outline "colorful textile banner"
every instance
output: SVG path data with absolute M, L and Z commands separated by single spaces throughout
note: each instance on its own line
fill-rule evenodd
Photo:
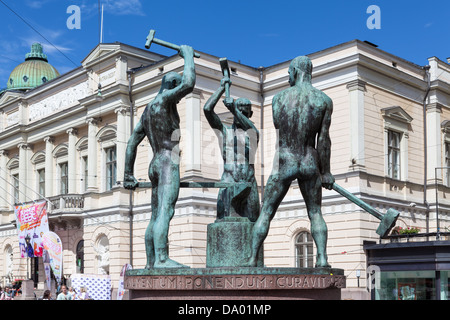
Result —
M 45 273 L 47 288 L 49 290 L 51 290 L 51 274 L 50 270 L 51 268 L 50 263 L 50 259 L 48 251 L 44 249 L 43 257 L 43 261 Z
M 50 265 L 57 281 L 59 283 L 61 282 L 62 266 L 62 243 L 59 237 L 56 233 L 50 231 L 43 234 L 43 244 L 45 249 L 48 253 L 50 260 Z
M 42 236 L 45 233 L 49 231 L 47 211 L 47 201 L 25 205 L 17 205 L 14 210 L 19 238 L 19 245 L 22 258 L 27 257 L 42 257 L 43 253 Z
M 123 296 L 125 292 L 124 285 L 124 279 L 126 271 L 132 269 L 132 267 L 130 264 L 126 263 L 123 267 L 120 274 L 118 290 L 117 295 L 117 300 L 122 300 Z

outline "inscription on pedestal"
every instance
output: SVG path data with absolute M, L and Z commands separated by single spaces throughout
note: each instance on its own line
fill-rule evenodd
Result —
M 128 276 L 125 280 L 125 288 L 135 290 L 235 290 L 294 289 L 316 289 L 339 288 L 345 288 L 346 282 L 344 275 L 222 275 L 218 276 L 204 275 L 196 275 L 194 276 Z

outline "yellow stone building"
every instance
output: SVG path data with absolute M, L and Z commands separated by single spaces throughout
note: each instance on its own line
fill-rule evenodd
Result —
M 29 261 L 20 257 L 12 204 L 30 202 L 44 198 L 49 201 L 50 229 L 58 234 L 63 243 L 63 275 L 67 280 L 75 273 L 110 274 L 115 297 L 122 265 L 130 262 L 134 268 L 143 268 L 145 264 L 144 234 L 151 214 L 151 192 L 147 188 L 131 192 L 122 187 L 126 143 L 145 106 L 157 95 L 164 74 L 170 71 L 183 72 L 183 59 L 177 55 L 167 57 L 120 43 L 101 44 L 93 49 L 77 68 L 30 88 L 7 88 L 0 97 L 0 273 L 3 285 L 12 280 L 33 276 L 39 289 L 44 288 L 44 273 L 41 259 Z M 450 166 L 450 64 L 432 56 L 423 67 L 381 50 L 369 43 L 355 40 L 308 55 L 313 63 L 313 84 L 330 96 L 334 104 L 331 128 L 331 171 L 337 183 L 383 213 L 391 207 L 401 212 L 397 225 L 404 228 L 417 226 L 423 232 L 445 231 L 449 224 L 450 203 L 448 199 L 450 181 L 447 169 L 435 169 Z M 181 129 L 181 181 L 219 181 L 223 166 L 216 137 L 205 118 L 202 109 L 207 100 L 218 87 L 222 76 L 218 57 L 201 52 L 201 58 L 195 60 L 197 80 L 195 90 L 178 103 Z M 379 221 L 335 192 L 323 189 L 323 214 L 328 226 L 328 254 L 331 267 L 344 269 L 348 287 L 342 292 L 343 298 L 370 299 L 366 276 L 367 256 L 363 246 L 370 241 L 381 242 L 375 231 Z M 233 98 L 246 97 L 252 102 L 254 113 L 252 119 L 261 134 L 255 165 L 257 182 L 262 195 L 272 168 L 276 142 L 276 132 L 272 123 L 271 102 L 274 95 L 288 86 L 288 61 L 273 66 L 256 68 L 230 61 Z M 265 265 L 269 267 L 306 267 L 314 265 L 314 249 L 306 209 L 297 184 L 293 183 L 271 224 L 270 231 L 264 245 Z M 182 188 L 169 231 L 170 257 L 192 267 L 204 267 L 206 262 L 206 228 L 216 217 L 217 188 L 187 189 Z M 153 150 L 145 139 L 140 145 L 134 173 L 140 181 L 149 181 L 147 173 Z M 231 115 L 220 101 L 216 111 L 224 121 L 231 121 Z M 25 74 L 16 71 L 10 79 L 24 79 Z

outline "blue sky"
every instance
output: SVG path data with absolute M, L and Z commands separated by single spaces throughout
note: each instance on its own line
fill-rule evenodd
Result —
M 319 51 L 335 45 L 355 39 L 366 40 L 376 44 L 382 49 L 419 65 L 427 65 L 427 58 L 435 56 L 444 61 L 450 56 L 450 0 L 345 0 L 322 1 L 284 0 L 269 1 L 239 0 L 214 1 L 210 0 L 171 1 L 135 0 L 100 0 L 104 7 L 104 43 L 117 41 L 143 48 L 149 29 L 155 29 L 157 38 L 178 44 L 189 44 L 197 50 L 255 67 L 269 66 L 289 60 L 297 56 Z M 15 66 L 24 61 L 24 57 L 33 42 L 42 43 L 51 63 L 62 73 L 79 66 L 81 61 L 99 43 L 99 27 L 98 0 L 0 0 L 0 19 L 1 23 L 0 46 L 0 88 L 5 87 L 9 74 Z M 377 5 L 381 11 L 381 29 L 368 29 L 366 22 L 371 15 L 366 12 L 369 5 Z M 81 29 L 67 29 L 67 21 L 71 14 L 66 11 L 71 4 L 80 7 Z M 163 54 L 171 55 L 175 52 L 153 44 L 151 50 Z

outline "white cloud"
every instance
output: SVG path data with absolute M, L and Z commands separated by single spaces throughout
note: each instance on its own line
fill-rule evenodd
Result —
M 47 3 L 53 0 L 27 0 L 26 3 L 26 5 L 34 9 L 39 9 Z
M 134 15 L 143 16 L 145 15 L 141 1 L 142 0 L 102 0 L 100 5 L 103 5 L 104 11 L 106 13 L 116 15 Z M 98 3 L 92 4 L 92 1 L 87 1 L 85 0 L 81 6 L 82 12 L 90 14 L 93 13 L 98 13 Z

